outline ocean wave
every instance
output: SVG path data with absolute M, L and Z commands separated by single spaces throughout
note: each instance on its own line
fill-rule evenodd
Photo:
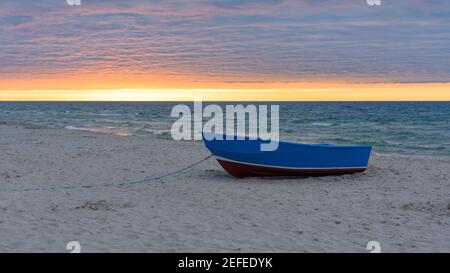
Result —
M 322 122 L 313 122 L 312 125 L 318 126 L 322 126 L 327 127 L 333 125 L 332 123 Z
M 70 126 L 66 126 L 63 128 L 70 130 L 84 130 L 86 129 L 78 127 Z
M 123 116 L 121 115 L 123 114 L 108 113 L 94 113 L 91 115 L 104 116 L 119 117 Z

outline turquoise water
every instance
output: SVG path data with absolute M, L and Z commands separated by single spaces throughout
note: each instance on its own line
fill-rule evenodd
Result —
M 360 144 L 372 144 L 376 153 L 429 155 L 450 156 L 450 102 L 306 102 L 297 102 L 293 103 L 280 103 L 280 138 L 309 143 Z M 175 119 L 170 117 L 171 110 L 175 103 L 109 103 L 13 102 L 0 102 L 0 121 L 11 122 L 29 123 L 57 128 L 63 128 L 95 131 L 120 135 L 154 135 L 164 138 L 170 138 L 170 126 Z

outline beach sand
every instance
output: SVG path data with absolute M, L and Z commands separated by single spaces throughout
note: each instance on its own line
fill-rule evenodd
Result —
M 0 252 L 67 252 L 66 243 L 75 240 L 80 242 L 82 252 L 359 252 L 366 252 L 367 242 L 374 240 L 380 243 L 382 252 L 450 252 L 450 161 L 433 157 L 373 155 L 367 173 L 338 176 L 299 178 L 258 178 L 236 179 L 226 174 L 214 159 L 210 159 L 188 170 L 162 179 L 134 185 L 30 191 L 21 190 L 59 186 L 97 185 L 107 183 L 120 183 L 164 174 L 184 167 L 207 156 L 208 152 L 201 143 L 179 142 L 148 137 L 125 137 L 82 131 L 59 129 L 5 123 L 0 126 Z

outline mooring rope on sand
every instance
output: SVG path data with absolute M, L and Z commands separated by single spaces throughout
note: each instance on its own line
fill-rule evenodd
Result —
M 145 178 L 141 180 L 113 183 L 96 184 L 84 185 L 60 186 L 49 187 L 35 188 L 11 189 L 0 189 L 0 192 L 19 192 L 42 191 L 65 190 L 81 188 L 108 187 L 109 187 L 141 184 L 147 182 L 158 180 L 180 173 L 196 166 L 211 158 L 213 155 L 211 154 L 206 157 L 194 163 L 180 169 L 161 175 L 154 177 Z

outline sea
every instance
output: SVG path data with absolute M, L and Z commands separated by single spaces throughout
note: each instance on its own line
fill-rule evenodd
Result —
M 450 102 L 269 102 L 260 104 L 279 105 L 280 123 L 280 139 L 308 143 L 326 143 L 348 145 L 368 144 L 373 145 L 373 152 L 381 154 L 428 155 L 450 157 Z M 131 136 L 171 138 L 170 130 L 173 123 L 177 118 L 171 117 L 172 108 L 178 104 L 185 104 L 193 109 L 193 103 L 151 102 L 0 102 L 0 122 L 7 122 L 33 124 L 56 128 L 63 128 L 73 130 L 84 130 L 116 135 L 126 137 Z M 228 104 L 240 104 L 235 102 L 225 103 L 216 103 L 221 106 Z M 254 104 L 246 101 L 243 105 Z

